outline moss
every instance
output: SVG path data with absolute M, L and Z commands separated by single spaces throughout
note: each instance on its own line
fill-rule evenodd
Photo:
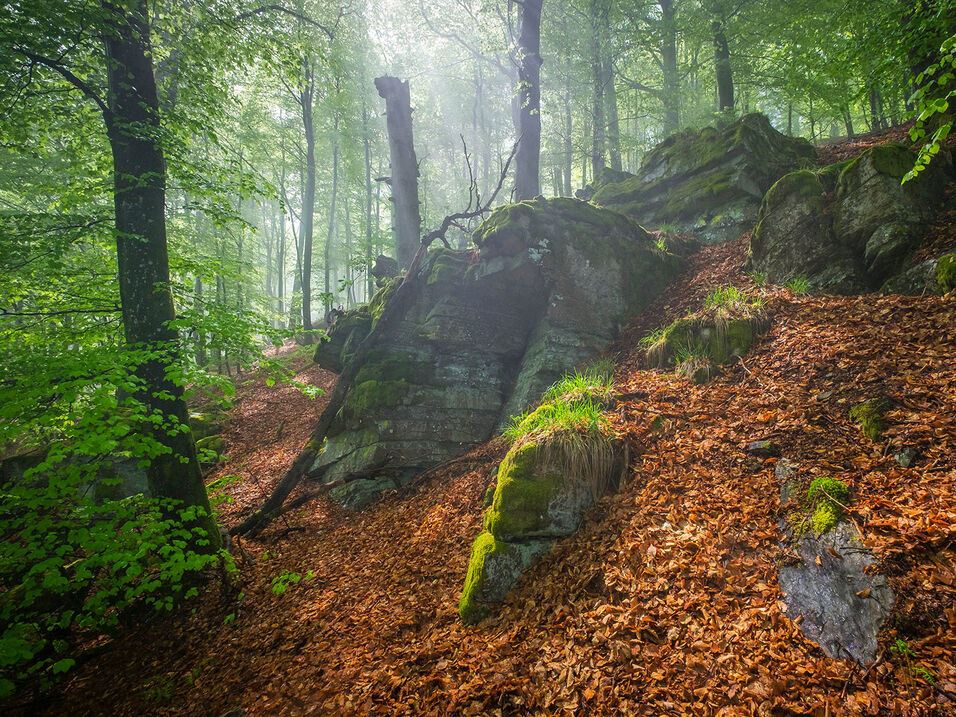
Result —
M 885 429 L 884 415 L 890 408 L 890 402 L 884 398 L 875 398 L 864 402 L 851 409 L 849 413 L 850 417 L 859 423 L 865 436 L 873 441 L 879 441 Z
M 842 510 L 835 506 L 829 503 L 821 503 L 814 511 L 811 520 L 810 526 L 814 533 L 821 535 L 833 529 L 838 522 L 841 516 Z
M 818 477 L 811 482 L 806 494 L 806 503 L 812 510 L 810 526 L 818 536 L 834 528 L 844 513 L 844 506 L 849 502 L 849 490 L 846 484 L 831 477 Z
M 370 329 L 372 328 L 381 316 L 388 301 L 394 294 L 402 281 L 402 277 L 394 277 L 387 280 L 384 285 L 373 294 L 367 305 L 367 313 L 372 318 Z M 343 317 L 338 321 L 342 321 L 345 317 Z
M 482 508 L 485 509 L 491 506 L 493 501 L 497 485 L 496 482 L 492 482 L 487 488 L 482 498 Z
M 935 276 L 937 283 L 944 293 L 956 289 L 956 254 L 951 253 L 943 256 L 938 260 L 935 271 Z
M 527 536 L 543 529 L 548 523 L 547 513 L 550 502 L 564 481 L 563 477 L 555 473 L 540 475 L 536 471 L 539 446 L 530 441 L 512 448 L 500 465 L 496 490 L 491 506 L 484 519 L 484 530 L 502 538 L 518 535 Z
M 473 544 L 464 586 L 458 609 L 461 620 L 466 624 L 474 624 L 487 617 L 490 612 L 488 606 L 476 599 L 480 593 L 484 570 L 484 565 L 489 556 L 496 552 L 507 548 L 506 544 L 499 542 L 489 532 L 482 532 L 475 540 Z
M 394 381 L 378 381 L 370 380 L 362 383 L 358 383 L 351 389 L 346 400 L 345 409 L 353 415 L 358 416 L 364 415 L 371 410 L 379 408 L 391 408 L 401 405 L 411 392 L 411 385 L 404 380 Z
M 468 251 L 457 251 L 443 247 L 437 247 L 429 252 L 429 260 L 430 264 L 427 274 L 426 285 L 433 285 L 439 283 L 453 283 L 460 282 L 473 258 L 473 253 Z
M 831 477 L 818 477 L 812 481 L 807 491 L 807 498 L 812 504 L 822 499 L 834 499 L 845 505 L 849 499 L 849 490 L 846 484 L 839 480 Z

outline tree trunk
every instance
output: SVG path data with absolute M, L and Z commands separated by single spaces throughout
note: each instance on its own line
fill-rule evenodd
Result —
M 573 146 L 572 142 L 573 122 L 571 103 L 571 82 L 570 67 L 568 67 L 565 79 L 564 108 L 564 157 L 563 180 L 563 192 L 565 196 L 573 196 L 572 180 L 573 158 Z
M 302 257 L 301 280 L 303 330 L 312 331 L 311 310 L 311 283 L 314 211 L 316 180 L 315 151 L 315 140 L 313 122 L 314 74 L 314 65 L 310 58 L 303 62 L 303 82 L 299 96 L 299 102 L 301 107 L 306 146 L 305 162 L 306 178 L 302 201 L 302 214 L 300 224 L 300 240 L 302 247 Z
M 605 3 L 594 0 L 590 3 L 590 29 L 592 93 L 592 150 L 591 155 L 592 175 L 595 180 L 602 175 L 605 164 L 605 135 L 606 131 L 604 85 L 604 69 L 601 54 L 601 37 L 607 30 L 608 21 L 607 16 L 608 9 Z
M 420 242 L 421 226 L 420 207 L 418 193 L 418 166 L 414 147 L 409 88 L 408 82 L 403 82 L 394 77 L 385 76 L 374 79 L 377 92 L 386 102 L 386 121 L 389 139 L 391 163 L 391 182 L 393 209 L 393 232 L 399 265 L 404 269 L 408 268 Z
M 605 96 L 606 107 L 608 152 L 610 165 L 612 169 L 619 171 L 623 169 L 621 152 L 620 133 L 620 124 L 614 78 L 613 62 L 606 52 L 603 60 Z
M 722 112 L 726 111 L 733 112 L 734 104 L 734 94 L 733 77 L 729 47 L 724 30 L 724 24 L 716 18 L 712 23 L 712 28 L 714 35 L 714 55 L 718 102 L 718 111 Z
M 371 149 L 371 142 L 368 121 L 368 111 L 363 106 L 363 142 L 365 166 L 365 185 L 366 192 L 365 215 L 365 256 L 366 278 L 366 302 L 370 299 L 375 290 L 374 278 L 371 274 L 373 253 L 372 210 Z
M 517 94 L 519 98 L 518 147 L 516 156 L 515 193 L 518 201 L 532 199 L 540 194 L 540 182 L 539 175 L 541 128 L 540 105 L 540 69 L 542 62 L 540 54 L 540 27 L 542 0 L 524 0 L 521 5 L 518 46 L 519 68 Z
M 335 220 L 337 195 L 338 191 L 338 149 L 337 136 L 339 124 L 339 119 L 337 115 L 334 120 L 333 155 L 333 178 L 331 195 L 327 238 L 324 249 L 324 314 L 328 319 L 332 306 L 332 289 L 330 280 L 331 264 L 331 247 L 333 243 L 336 225 Z
M 661 50 L 661 58 L 663 69 L 663 83 L 664 129 L 666 135 L 677 131 L 680 126 L 680 84 L 677 60 L 677 42 L 676 13 L 673 0 L 660 0 L 659 5 L 661 11 L 663 38 Z
M 181 425 L 188 425 L 188 412 L 181 387 L 167 377 L 176 359 L 178 335 L 169 325 L 176 318 L 169 283 L 169 270 L 165 221 L 166 162 L 158 138 L 160 134 L 159 107 L 151 57 L 148 2 L 141 0 L 122 7 L 103 4 L 113 15 L 115 25 L 105 37 L 108 95 L 107 132 L 113 156 L 115 217 L 119 285 L 126 342 L 132 346 L 147 348 L 153 354 L 136 368 L 144 387 L 137 397 L 151 413 L 157 413 Z M 170 425 L 154 426 L 147 422 L 147 432 L 171 452 L 152 458 L 146 474 L 153 496 L 181 501 L 183 506 L 196 506 L 206 513 L 195 524 L 205 530 L 207 543 L 196 548 L 206 551 L 218 549 L 222 540 L 212 516 L 191 432 L 169 431 Z

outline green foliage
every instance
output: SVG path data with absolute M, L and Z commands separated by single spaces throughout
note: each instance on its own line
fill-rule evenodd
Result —
M 910 100 L 916 102 L 915 123 L 908 133 L 913 142 L 925 140 L 920 150 L 913 167 L 902 177 L 902 184 L 917 177 L 939 153 L 943 142 L 948 136 L 952 128 L 950 104 L 956 97 L 956 33 L 947 38 L 939 48 L 940 58 L 917 76 L 914 81 L 918 88 Z M 926 124 L 938 116 L 940 120 L 933 134 L 927 137 Z
M 311 580 L 314 576 L 314 571 L 310 570 L 303 576 L 296 572 L 286 569 L 271 580 L 272 592 L 277 595 L 281 595 L 285 593 L 290 586 L 299 584 L 301 582 Z
M 596 435 L 606 431 L 609 425 L 605 413 L 605 405 L 613 395 L 613 380 L 608 374 L 591 369 L 566 375 L 547 390 L 539 407 L 516 417 L 512 417 L 511 424 L 504 430 L 504 435 L 514 441 L 527 437 L 564 432 L 580 432 L 590 435 Z
M 796 277 L 785 284 L 784 286 L 792 291 L 795 295 L 803 295 L 808 293 L 810 289 L 810 283 L 808 279 L 801 277 Z
M 751 279 L 756 287 L 760 288 L 766 284 L 766 273 L 754 270 L 746 273 Z

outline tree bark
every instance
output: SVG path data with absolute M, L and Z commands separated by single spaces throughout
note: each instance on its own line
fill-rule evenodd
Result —
M 421 221 L 418 191 L 418 166 L 414 146 L 408 81 L 403 82 L 396 77 L 384 76 L 374 80 L 378 93 L 386 102 L 386 122 L 389 139 L 391 163 L 391 182 L 393 209 L 393 232 L 399 265 L 404 269 L 408 268 L 420 243 Z
M 603 60 L 605 96 L 606 107 L 608 154 L 611 168 L 619 172 L 623 169 L 620 138 L 620 124 L 615 85 L 613 63 L 609 54 L 605 53 Z
M 324 314 L 328 320 L 332 305 L 332 290 L 330 278 L 331 266 L 331 248 L 333 243 L 336 225 L 336 207 L 338 188 L 338 173 L 339 153 L 337 136 L 339 125 L 339 119 L 337 113 L 334 120 L 333 137 L 333 179 L 330 206 L 327 238 L 324 249 Z
M 521 5 L 518 46 L 519 65 L 517 94 L 519 98 L 518 147 L 516 158 L 515 183 L 515 193 L 518 201 L 534 198 L 540 194 L 540 180 L 539 176 L 541 129 L 540 104 L 540 69 L 542 62 L 540 54 L 540 27 L 542 0 L 524 0 Z
M 143 0 L 121 7 L 103 4 L 112 14 L 113 26 L 105 38 L 108 95 L 107 132 L 113 159 L 118 276 L 126 342 L 131 346 L 145 348 L 151 355 L 136 368 L 144 387 L 137 396 L 149 411 L 181 425 L 188 425 L 188 412 L 181 387 L 167 377 L 177 358 L 178 333 L 169 324 L 176 318 L 169 283 L 169 269 L 165 219 L 166 166 L 160 139 L 159 106 L 151 57 L 148 2 Z M 155 426 L 146 421 L 147 432 L 170 452 L 153 458 L 146 472 L 151 494 L 203 509 L 205 516 L 194 523 L 205 531 L 208 544 L 195 546 L 202 550 L 216 550 L 222 542 L 211 512 L 191 432 L 169 432 L 169 425 Z
M 302 214 L 300 224 L 300 240 L 302 247 L 301 281 L 302 303 L 302 326 L 305 331 L 311 331 L 313 327 L 311 317 L 311 285 L 314 211 L 316 180 L 315 151 L 315 141 L 313 121 L 314 75 L 314 63 L 308 58 L 303 61 L 303 83 L 298 97 L 301 108 L 306 147 L 305 161 L 306 179 L 302 201 Z
M 729 47 L 724 30 L 724 24 L 719 20 L 715 19 L 712 23 L 712 28 L 714 36 L 714 55 L 718 102 L 718 108 L 720 112 L 728 111 L 733 112 L 734 104 L 734 94 L 733 77 Z
M 590 26 L 591 36 L 590 41 L 591 59 L 592 95 L 592 150 L 591 155 L 592 175 L 595 180 L 600 177 L 605 166 L 605 139 L 606 133 L 604 83 L 604 72 L 601 49 L 601 36 L 607 31 L 607 5 L 599 0 L 593 0 L 590 4 Z
M 661 61 L 663 72 L 663 84 L 662 99 L 664 107 L 664 130 L 666 135 L 677 131 L 680 126 L 680 81 L 678 67 L 676 13 L 673 0 L 660 0 L 661 17 L 663 36 L 663 40 L 661 48 Z

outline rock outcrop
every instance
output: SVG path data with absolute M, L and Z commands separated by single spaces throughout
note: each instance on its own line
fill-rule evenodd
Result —
M 720 130 L 711 127 L 672 135 L 648 153 L 637 175 L 618 182 L 600 184 L 594 192 L 593 201 L 597 204 L 628 215 L 643 226 L 653 230 L 669 225 L 679 232 L 689 234 L 708 244 L 732 240 L 753 227 L 765 192 L 782 175 L 809 164 L 817 153 L 807 140 L 787 137 L 774 129 L 762 114 L 750 114 Z
M 623 323 L 649 303 L 679 270 L 681 259 L 658 250 L 648 233 L 624 216 L 572 199 L 540 199 L 499 208 L 475 231 L 475 251 L 432 250 L 416 279 L 416 295 L 402 320 L 386 331 L 360 369 L 312 469 L 324 469 L 323 480 L 351 477 L 346 484 L 333 490 L 332 496 L 349 507 L 359 507 L 375 499 L 380 491 L 402 485 L 419 471 L 486 441 L 509 417 L 526 409 L 564 372 L 599 352 L 612 340 Z M 341 317 L 331 329 L 330 341 L 316 349 L 316 362 L 336 372 L 373 325 L 386 287 L 364 308 Z
M 819 645 L 831 659 L 851 659 L 863 667 L 873 662 L 877 655 L 877 636 L 896 599 L 886 578 L 872 571 L 876 561 L 871 551 L 865 547 L 856 525 L 843 517 L 844 507 L 849 504 L 849 492 L 843 483 L 831 478 L 817 478 L 808 487 L 796 477 L 796 465 L 784 459 L 777 463 L 776 476 L 782 481 L 781 504 L 790 509 L 779 524 L 792 558 L 779 568 L 779 581 L 789 619 L 797 621 L 804 636 Z
M 815 171 L 804 170 L 785 175 L 766 193 L 750 245 L 748 265 L 774 283 L 783 284 L 795 278 L 807 279 L 812 287 L 836 293 L 860 293 L 881 289 L 892 292 L 917 293 L 943 290 L 945 282 L 937 282 L 939 259 L 913 265 L 908 259 L 920 243 L 939 206 L 948 179 L 949 157 L 940 157 L 916 179 L 901 185 L 901 179 L 912 166 L 916 156 L 902 145 L 874 146 L 856 158 Z

